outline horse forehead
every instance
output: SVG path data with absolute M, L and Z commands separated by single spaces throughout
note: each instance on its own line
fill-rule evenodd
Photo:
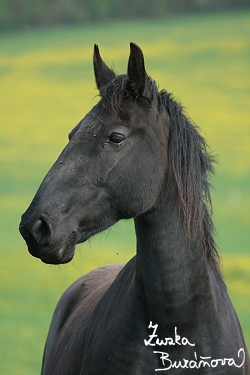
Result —
M 75 128 L 78 133 L 86 132 L 88 133 L 92 131 L 98 131 L 104 124 L 107 117 L 107 114 L 103 113 L 103 111 L 99 111 L 94 107 L 80 122 Z
M 85 117 L 80 124 L 79 129 L 84 131 L 88 130 L 90 131 L 92 130 L 96 132 L 104 127 L 116 125 L 120 125 L 129 126 L 131 122 L 132 116 L 132 112 L 126 108 L 122 108 L 118 113 L 113 113 L 111 109 L 106 107 L 101 100 Z
M 129 128 L 141 128 L 142 125 L 146 125 L 148 122 L 152 127 L 152 120 L 153 122 L 157 121 L 157 117 L 155 108 L 151 107 L 145 107 L 140 105 L 136 102 L 134 98 L 126 97 L 122 103 L 120 108 L 115 111 L 108 107 L 106 101 L 101 99 L 92 109 L 85 117 L 81 122 L 79 127 L 80 133 L 84 132 L 86 136 L 88 134 L 93 132 L 97 133 L 104 127 L 111 127 L 115 125 L 121 125 L 125 126 Z

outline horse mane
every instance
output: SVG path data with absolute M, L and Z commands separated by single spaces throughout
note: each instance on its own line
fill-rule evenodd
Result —
M 205 139 L 201 136 L 199 128 L 185 115 L 183 106 L 173 98 L 172 94 L 162 90 L 159 94 L 161 104 L 167 111 L 170 117 L 169 148 L 170 161 L 180 200 L 180 204 L 184 217 L 184 221 L 187 234 L 190 239 L 195 240 L 200 234 L 203 242 L 203 246 L 207 259 L 216 266 L 218 265 L 219 257 L 213 236 L 215 230 L 212 220 L 212 204 L 210 192 L 211 185 L 209 181 L 210 175 L 214 173 L 213 163 L 215 158 L 207 151 L 208 147 Z
M 183 106 L 174 99 L 173 95 L 165 90 L 159 91 L 155 81 L 151 79 L 152 91 L 152 98 L 157 98 L 159 112 L 165 108 L 169 116 L 170 122 L 169 143 L 168 143 L 170 162 L 179 197 L 180 213 L 184 218 L 184 225 L 188 238 L 193 241 L 198 237 L 202 238 L 203 246 L 207 260 L 217 268 L 219 263 L 219 256 L 213 236 L 215 229 L 211 218 L 212 212 L 212 206 L 209 181 L 210 175 L 214 173 L 213 165 L 214 159 L 209 153 L 205 139 L 201 136 L 199 128 L 185 115 Z M 108 109 L 114 115 L 118 117 L 122 110 L 122 105 L 124 98 L 130 95 L 134 96 L 139 105 L 149 106 L 149 102 L 147 98 L 135 96 L 129 89 L 128 79 L 127 75 L 120 75 L 114 77 L 101 91 L 104 107 Z

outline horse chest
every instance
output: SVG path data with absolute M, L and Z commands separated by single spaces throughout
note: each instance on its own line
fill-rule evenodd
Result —
M 157 368 L 158 361 L 152 350 L 144 345 L 144 341 L 143 337 L 146 333 L 143 335 L 141 327 L 132 325 L 129 327 L 112 327 L 114 328 L 112 332 L 108 329 L 103 331 L 101 335 L 95 335 L 95 339 L 91 341 L 85 351 L 81 374 L 95 375 L 104 374 L 114 375 L 121 374 L 147 375 L 152 374 L 152 369 Z

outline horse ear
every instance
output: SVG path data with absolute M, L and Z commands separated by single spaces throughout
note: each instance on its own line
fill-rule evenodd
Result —
M 99 48 L 95 43 L 94 48 L 93 63 L 94 67 L 94 71 L 97 88 L 100 90 L 112 79 L 115 77 L 115 73 L 105 64 L 100 55 Z
M 134 92 L 134 94 L 147 97 L 149 99 L 151 99 L 152 91 L 150 80 L 146 72 L 144 62 L 144 58 L 141 48 L 131 41 L 130 46 L 130 53 L 127 72 L 129 79 L 129 84 L 130 90 Z

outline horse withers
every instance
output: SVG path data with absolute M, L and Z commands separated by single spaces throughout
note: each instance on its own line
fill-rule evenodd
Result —
M 136 255 L 127 264 L 102 267 L 83 276 L 68 288 L 59 301 L 53 316 L 44 352 L 42 375 L 150 375 L 158 371 L 175 375 L 201 374 L 232 375 L 246 375 L 250 373 L 249 358 L 240 325 L 220 272 L 219 259 L 213 237 L 209 177 L 213 172 L 212 159 L 207 150 L 206 143 L 196 126 L 186 117 L 180 104 L 165 90 L 159 92 L 155 82 L 146 73 L 142 50 L 135 44 L 131 42 L 127 74 L 117 76 L 103 61 L 96 44 L 94 50 L 94 70 L 96 83 L 100 93 L 100 100 L 69 134 L 69 142 L 44 179 L 27 211 L 23 214 L 20 229 L 31 254 L 48 264 L 59 264 L 68 262 L 73 258 L 76 244 L 83 242 L 122 219 L 134 218 L 137 243 Z

